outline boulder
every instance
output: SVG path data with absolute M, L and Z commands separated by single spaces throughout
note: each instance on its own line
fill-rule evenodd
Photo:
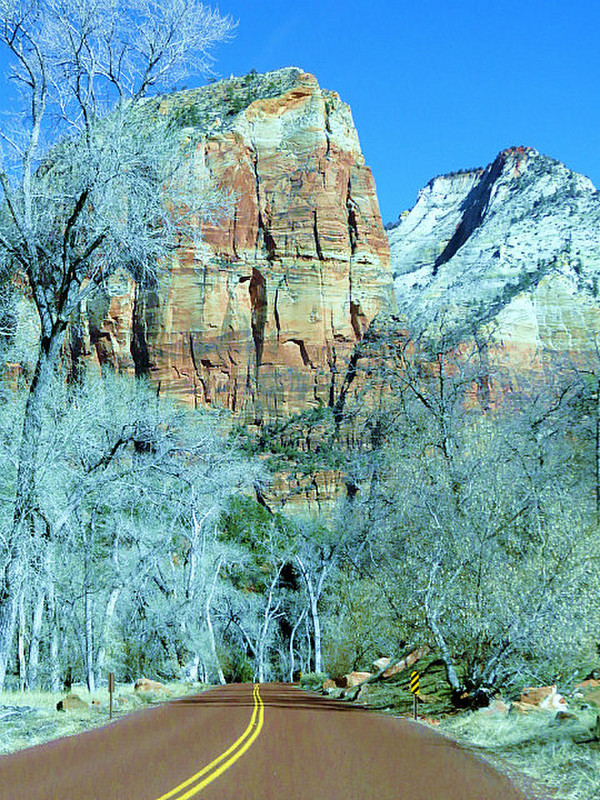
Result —
M 390 666 L 391 662 L 391 658 L 387 657 L 381 657 L 373 662 L 373 666 L 377 672 L 385 669 Z
M 404 660 L 391 665 L 383 672 L 382 677 L 386 679 L 391 677 L 403 671 L 406 667 Z
M 524 689 L 519 702 L 522 705 L 527 705 L 532 707 L 546 710 L 561 711 L 566 710 L 567 706 L 565 698 L 557 692 L 557 685 L 537 687 L 529 687 Z
M 562 711 L 558 710 L 556 714 L 555 718 L 557 722 L 562 723 L 568 722 L 572 721 L 577 720 L 577 716 L 568 711 Z
M 324 691 L 326 691 L 337 688 L 336 682 L 332 679 L 328 678 L 323 682 L 322 687 Z
M 488 706 L 480 708 L 477 711 L 478 715 L 489 716 L 506 716 L 509 711 L 509 705 L 500 698 L 494 698 Z
M 345 689 L 346 688 L 356 687 L 372 676 L 372 673 L 368 672 L 352 672 L 341 676 L 337 676 L 330 680 L 332 682 L 326 681 L 328 687 L 332 688 L 331 683 L 337 688 Z
M 539 710 L 538 706 L 529 703 L 518 701 L 516 701 L 510 704 L 509 710 L 509 714 L 520 713 L 526 714 L 534 712 Z
M 358 686 L 363 683 L 369 678 L 372 677 L 372 673 L 368 672 L 352 672 L 344 676 L 346 680 L 345 687 L 349 688 Z
M 75 711 L 87 709 L 89 708 L 88 704 L 77 695 L 73 693 L 70 693 L 59 701 L 56 706 L 57 711 Z
M 391 677 L 414 665 L 418 660 L 429 654 L 430 649 L 427 645 L 415 649 L 401 660 L 390 666 L 384 671 L 382 677 L 386 679 Z
M 359 684 L 354 690 L 351 695 L 348 689 L 342 691 L 341 696 L 343 697 L 350 696 L 353 702 L 364 701 L 368 693 L 369 688 L 367 684 Z M 359 690 L 356 692 L 356 688 Z
M 136 681 L 134 685 L 134 692 L 169 692 L 168 688 L 163 684 L 159 682 L 145 678 L 141 678 Z

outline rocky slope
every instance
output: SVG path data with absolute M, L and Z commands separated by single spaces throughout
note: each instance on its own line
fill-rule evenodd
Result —
M 234 193 L 233 211 L 229 219 L 202 227 L 202 244 L 180 249 L 159 285 L 145 292 L 116 275 L 106 295 L 88 308 L 89 346 L 99 361 L 114 363 L 121 369 L 147 373 L 165 392 L 198 405 L 217 405 L 231 410 L 246 422 L 277 418 L 304 408 L 334 403 L 354 346 L 379 310 L 391 308 L 392 298 L 388 243 L 381 222 L 373 177 L 365 165 L 349 107 L 335 93 L 321 89 L 314 77 L 292 67 L 263 75 L 252 74 L 164 98 L 162 111 L 173 115 L 194 150 L 199 172 L 208 170 L 216 181 Z
M 588 178 L 568 170 L 562 163 L 542 155 L 531 148 L 517 147 L 501 152 L 488 167 L 433 178 L 420 192 L 415 207 L 404 213 L 389 234 L 396 295 L 400 311 L 407 316 L 414 331 L 442 329 L 457 342 L 484 328 L 492 336 L 498 357 L 512 369 L 537 367 L 556 357 L 574 358 L 595 351 L 600 325 L 600 195 Z

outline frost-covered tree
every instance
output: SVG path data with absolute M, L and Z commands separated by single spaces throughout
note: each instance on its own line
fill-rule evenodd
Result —
M 36 309 L 39 336 L 16 455 L 17 475 L 10 523 L 5 531 L 6 559 L 0 582 L 0 687 L 4 679 L 27 562 L 28 541 L 36 524 L 36 468 L 42 433 L 42 412 L 69 323 L 84 301 L 118 268 L 128 271 L 137 280 L 142 282 L 185 232 L 185 218 L 193 221 L 199 214 L 217 213 L 223 201 L 197 174 L 185 176 L 185 154 L 179 139 L 150 95 L 169 87 L 187 73 L 207 69 L 210 48 L 230 33 L 231 21 L 195 0 L 132 0 L 125 4 L 110 0 L 1 0 L 0 5 L 0 42 L 10 61 L 9 86 L 16 97 L 11 125 L 3 125 L 0 170 L 0 264 L 5 273 L 24 286 Z M 182 201 L 187 213 L 174 213 L 182 185 L 194 190 Z
M 43 430 L 36 471 L 38 499 L 27 554 L 33 591 L 20 595 L 19 635 L 30 644 L 28 652 L 20 651 L 19 672 L 23 682 L 34 688 L 40 677 L 56 685 L 62 667 L 79 663 L 92 691 L 101 670 L 111 667 L 123 675 L 139 666 L 172 675 L 188 664 L 189 677 L 197 677 L 200 664 L 203 676 L 219 677 L 215 633 L 212 627 L 212 604 L 219 587 L 221 569 L 231 561 L 230 546 L 216 540 L 221 510 L 240 492 L 247 493 L 260 478 L 259 466 L 238 452 L 217 414 L 190 410 L 160 398 L 143 381 L 108 374 L 102 378 L 90 376 L 76 387 L 67 385 L 60 375 L 54 377 L 51 393 L 43 409 Z M 3 467 L 2 504 L 9 507 L 17 471 L 11 468 L 10 426 L 17 423 L 25 405 L 12 402 L 0 407 L 0 463 Z M 43 665 L 52 662 L 52 673 Z
M 431 644 L 446 664 L 448 680 L 458 700 L 466 691 L 471 697 L 496 687 L 548 681 L 567 676 L 596 657 L 599 618 L 597 564 L 600 557 L 590 465 L 594 463 L 596 451 L 584 434 L 590 425 L 578 417 L 573 373 L 567 373 L 514 390 L 493 367 L 487 352 L 476 347 L 419 349 L 419 343 L 406 342 L 400 352 L 393 393 L 381 407 L 370 412 L 371 448 L 356 455 L 357 482 L 361 488 L 352 502 L 354 522 L 366 545 L 355 571 L 395 622 L 399 639 Z M 491 405 L 489 386 L 494 387 L 494 401 Z M 349 605 L 356 599 L 350 591 Z

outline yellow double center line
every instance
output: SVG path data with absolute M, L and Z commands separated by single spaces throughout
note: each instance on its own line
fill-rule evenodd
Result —
M 201 770 L 173 789 L 161 796 L 156 800 L 187 800 L 197 794 L 206 786 L 217 778 L 230 767 L 249 749 L 260 733 L 264 720 L 264 705 L 259 693 L 259 686 L 255 685 L 253 691 L 254 708 L 249 724 L 241 736 L 224 752 Z

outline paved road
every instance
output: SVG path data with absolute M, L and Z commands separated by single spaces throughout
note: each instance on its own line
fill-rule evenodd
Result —
M 524 800 L 512 784 L 470 753 L 421 724 L 366 711 L 298 690 L 290 685 L 266 684 L 258 686 L 246 684 L 228 686 L 134 714 L 79 736 L 63 739 L 0 758 L 0 800 L 251 800 Z

